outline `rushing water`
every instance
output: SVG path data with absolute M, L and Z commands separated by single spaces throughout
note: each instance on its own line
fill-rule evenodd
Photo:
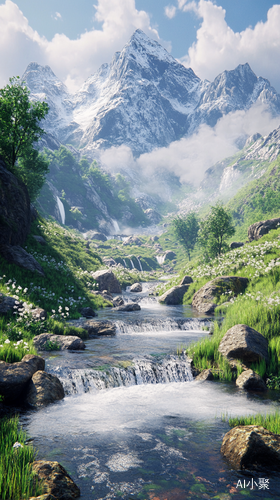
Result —
M 126 294 L 125 298 L 140 301 L 142 311 L 122 314 L 108 309 L 100 313 L 100 319 L 107 318 L 117 322 L 117 332 L 115 336 L 92 339 L 86 342 L 86 350 L 82 352 L 56 352 L 46 357 L 46 366 L 48 371 L 57 375 L 63 383 L 67 395 L 63 400 L 42 409 L 30 411 L 21 418 L 39 451 L 39 458 L 59 461 L 68 471 L 80 488 L 82 500 L 129 499 L 179 500 L 204 498 L 224 500 L 250 498 L 280 498 L 280 481 L 277 475 L 266 471 L 261 474 L 234 471 L 219 453 L 223 436 L 230 428 L 221 418 L 222 414 L 237 415 L 270 411 L 278 406 L 279 393 L 274 392 L 274 402 L 268 395 L 247 393 L 230 384 L 211 382 L 197 382 L 192 379 L 189 362 L 183 355 L 177 356 L 176 349 L 206 335 L 202 327 L 209 324 L 209 320 L 193 314 L 189 306 L 166 307 L 158 305 L 156 301 L 147 297 L 147 286 L 142 294 Z M 269 490 L 258 490 L 259 478 L 269 479 Z

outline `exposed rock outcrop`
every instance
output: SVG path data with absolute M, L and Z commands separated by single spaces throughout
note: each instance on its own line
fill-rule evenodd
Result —
M 180 283 L 180 285 L 183 285 L 190 284 L 194 281 L 193 280 L 189 275 L 188 277 L 187 275 L 183 277 Z
M 89 231 L 85 234 L 85 238 L 88 239 L 102 241 L 104 242 L 107 241 L 107 238 L 105 234 L 100 232 L 94 231 Z
M 181 285 L 175 286 L 170 289 L 158 298 L 159 302 L 168 305 L 177 305 L 182 303 L 183 297 L 185 293 L 186 293 L 189 287 L 188 283 L 185 285 Z
M 215 299 L 226 293 L 231 293 L 235 295 L 242 293 L 246 288 L 249 282 L 247 278 L 232 276 L 222 276 L 214 279 L 205 284 L 202 288 L 195 293 L 193 297 L 192 306 L 196 308 L 199 312 L 208 314 L 212 314 L 217 306 L 215 303 Z
M 41 482 L 42 479 L 44 487 L 44 493 L 52 495 L 59 500 L 71 500 L 80 497 L 80 491 L 78 487 L 71 478 L 66 471 L 58 462 L 46 461 L 41 460 L 33 462 L 32 467 L 33 471 Z
M 25 355 L 21 362 L 11 363 L 7 363 L 3 361 L 0 361 L 0 394 L 5 397 L 5 402 L 10 403 L 16 402 L 22 398 L 33 375 L 39 370 L 44 370 L 45 362 L 43 358 L 33 355 Z
M 250 242 L 254 240 L 256 240 L 260 239 L 263 235 L 267 234 L 270 230 L 275 229 L 277 229 L 280 225 L 280 218 L 274 218 L 276 219 L 271 219 L 263 221 L 258 222 L 251 225 L 248 229 L 248 238 Z
M 49 404 L 55 401 L 60 400 L 64 398 L 64 390 L 62 385 L 59 379 L 55 376 L 45 372 L 46 371 L 37 371 L 32 377 L 28 385 L 25 401 L 33 406 L 37 407 Z
M 240 374 L 239 376 L 236 380 L 236 385 L 240 388 L 242 388 L 246 390 L 261 391 L 266 391 L 267 387 L 265 383 L 261 377 L 257 373 L 250 369 L 248 369 Z
M 141 240 L 138 237 L 134 236 L 129 236 L 123 240 L 123 245 L 135 245 L 139 246 L 143 244 Z
M 268 362 L 268 342 L 260 333 L 246 325 L 238 324 L 229 329 L 221 341 L 218 349 L 220 353 L 228 358 L 240 359 L 247 365 L 264 359 Z
M 145 210 L 144 211 L 144 212 L 147 217 L 152 223 L 153 224 L 158 224 L 161 222 L 162 218 L 162 216 L 155 210 L 150 208 Z
M 260 467 L 269 467 L 270 470 L 280 470 L 280 436 L 272 433 L 260 426 L 248 425 L 250 426 L 238 426 L 233 428 L 225 435 L 222 443 L 221 452 L 229 461 L 234 468 L 239 469 L 257 469 Z
M 4 294 L 0 293 L 0 316 L 3 315 L 5 315 L 11 313 L 15 311 L 15 308 L 23 306 L 21 305 L 23 304 L 12 297 L 3 295 Z
M 38 335 L 33 338 L 33 343 L 36 349 L 41 351 L 45 350 L 49 350 L 47 345 L 51 343 L 57 345 L 59 350 L 81 350 L 85 349 L 85 345 L 83 341 L 79 337 L 75 336 L 54 335 L 50 333 L 43 333 Z
M 100 270 L 92 274 L 92 277 L 97 280 L 99 287 L 99 291 L 107 290 L 110 293 L 121 293 L 121 287 L 119 282 L 115 276 L 112 271 L 106 270 Z
M 142 292 L 142 284 L 140 283 L 134 283 L 130 288 L 130 292 L 134 292 L 139 293 L 137 292 Z
M 244 244 L 243 242 L 233 242 L 231 244 L 230 242 L 230 247 L 231 251 L 233 249 L 239 248 L 245 245 Z
M 42 266 L 37 262 L 35 258 L 20 246 L 18 245 L 13 246 L 9 245 L 2 245 L 1 250 L 2 255 L 8 262 L 13 263 L 23 268 L 33 272 L 37 272 L 40 276 L 45 276 Z

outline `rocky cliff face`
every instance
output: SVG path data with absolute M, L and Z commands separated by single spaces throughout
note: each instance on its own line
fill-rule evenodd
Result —
M 7 168 L 2 158 L 0 156 L 0 247 L 8 245 L 23 245 L 30 229 L 31 216 L 30 211 L 30 201 L 27 189 L 24 184 L 13 175 Z
M 190 68 L 186 68 L 175 60 L 161 45 L 144 34 L 141 30 L 137 30 L 121 52 L 116 53 L 110 64 L 103 64 L 97 73 L 89 77 L 77 94 L 71 95 L 48 66 L 43 67 L 35 63 L 30 63 L 23 76 L 31 92 L 31 99 L 48 101 L 50 112 L 44 125 L 47 132 L 52 134 L 53 138 L 64 143 L 72 143 L 88 154 L 96 152 L 96 149 L 122 145 L 128 145 L 136 155 L 153 150 L 156 147 L 166 146 L 173 141 L 193 132 L 204 122 L 213 127 L 220 117 L 232 111 L 248 109 L 256 102 L 265 103 L 274 115 L 280 114 L 280 97 L 268 81 L 255 75 L 248 64 L 240 65 L 234 70 L 222 72 L 212 83 L 200 80 Z

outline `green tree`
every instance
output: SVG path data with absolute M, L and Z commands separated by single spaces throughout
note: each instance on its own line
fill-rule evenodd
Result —
M 225 208 L 221 202 L 217 202 L 215 206 L 211 206 L 210 213 L 205 219 L 201 221 L 198 236 L 198 241 L 201 246 L 205 248 L 207 256 L 211 258 L 219 255 L 224 252 L 229 248 L 226 242 L 228 238 L 234 235 L 235 231 L 232 220 L 232 216 L 229 210 Z
M 178 216 L 174 219 L 173 218 L 172 224 L 174 231 L 176 237 L 186 250 L 189 259 L 190 261 L 190 254 L 193 250 L 197 239 L 199 228 L 199 224 L 197 216 L 194 212 L 190 212 L 187 216 L 183 218 Z
M 43 181 L 48 170 L 47 158 L 34 149 L 34 145 L 44 135 L 44 131 L 40 126 L 40 122 L 45 118 L 49 108 L 47 103 L 43 102 L 31 102 L 29 98 L 30 93 L 26 86 L 21 85 L 19 77 L 12 77 L 8 85 L 0 90 L 0 153 L 4 158 L 7 168 L 25 181 L 33 199 Z M 36 178 L 39 186 L 35 189 Z M 34 179 L 32 179 L 32 173 L 34 173 Z

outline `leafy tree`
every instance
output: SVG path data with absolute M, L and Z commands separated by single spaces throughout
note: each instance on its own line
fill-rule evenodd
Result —
M 223 203 L 219 202 L 215 206 L 211 206 L 210 214 L 205 219 L 201 221 L 198 236 L 198 241 L 200 245 L 206 249 L 207 256 L 212 257 L 216 257 L 228 249 L 226 241 L 229 237 L 233 236 L 235 232 L 235 228 L 232 221 L 232 216 L 229 210 L 223 207 Z
M 40 127 L 41 120 L 45 118 L 49 108 L 47 103 L 43 102 L 30 102 L 29 97 L 30 93 L 28 89 L 21 84 L 19 77 L 12 77 L 8 85 L 0 90 L 0 153 L 4 159 L 8 169 L 12 171 L 24 180 L 32 198 L 37 195 L 48 170 L 48 166 L 46 158 L 34 149 L 34 144 L 41 138 L 45 131 Z M 38 183 L 36 187 L 36 179 Z
M 199 224 L 197 216 L 194 212 L 191 212 L 184 218 L 178 216 L 172 221 L 172 225 L 174 230 L 175 235 L 179 241 L 184 247 L 187 252 L 188 257 L 190 261 L 190 254 L 193 250 L 197 239 L 199 228 Z

